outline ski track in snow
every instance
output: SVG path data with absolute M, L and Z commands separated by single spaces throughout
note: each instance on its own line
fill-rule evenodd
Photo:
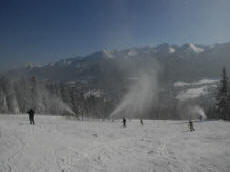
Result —
M 186 132 L 188 124 L 183 121 L 144 121 L 145 125 L 141 126 L 138 120 L 128 121 L 128 128 L 120 128 L 120 121 L 106 121 L 102 122 L 98 121 L 87 121 L 67 120 L 63 117 L 47 116 L 36 116 L 34 126 L 29 124 L 27 116 L 23 115 L 0 115 L 0 172 L 73 172 L 77 171 L 88 172 L 105 172 L 109 171 L 114 172 L 147 172 L 209 172 L 229 172 L 230 166 L 230 123 L 221 121 L 211 121 L 195 123 L 196 132 Z

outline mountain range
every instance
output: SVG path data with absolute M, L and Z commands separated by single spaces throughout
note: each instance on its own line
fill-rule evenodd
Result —
M 22 77 L 28 77 L 35 76 L 40 79 L 45 79 L 57 81 L 101 80 L 119 77 L 134 77 L 135 70 L 137 70 L 143 67 L 151 61 L 151 64 L 154 64 L 153 69 L 157 65 L 161 67 L 160 79 L 164 81 L 192 81 L 204 78 L 218 78 L 221 70 L 225 65 L 226 69 L 230 68 L 230 43 L 225 43 L 205 46 L 189 43 L 180 46 L 176 45 L 171 45 L 166 43 L 153 47 L 132 48 L 121 50 L 107 50 L 99 51 L 83 57 L 79 57 L 63 59 L 43 66 L 33 65 L 29 65 L 8 71 L 6 75 L 13 78 Z

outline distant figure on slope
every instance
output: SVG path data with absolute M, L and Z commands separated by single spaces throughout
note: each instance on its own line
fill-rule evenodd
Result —
M 27 112 L 29 115 L 30 124 L 34 124 L 33 125 L 35 124 L 34 119 L 34 115 L 35 113 L 33 109 L 31 109 Z
M 126 118 L 124 116 L 122 121 L 123 125 L 123 128 L 126 128 L 127 127 L 126 122 Z
M 195 131 L 195 129 L 194 129 L 192 120 L 189 120 L 189 125 L 188 123 L 189 127 L 190 132 L 191 131 Z
M 142 119 L 140 119 L 140 123 L 143 127 L 144 124 Z

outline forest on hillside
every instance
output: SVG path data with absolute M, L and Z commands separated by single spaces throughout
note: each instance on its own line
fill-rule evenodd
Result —
M 48 114 L 73 115 L 82 118 L 86 117 L 101 118 L 109 118 L 111 114 L 128 91 L 128 87 L 124 86 L 121 88 L 117 88 L 115 92 L 104 89 L 92 88 L 93 84 L 77 82 L 57 82 L 46 80 L 39 80 L 34 77 L 28 78 L 21 78 L 17 80 L 10 79 L 6 77 L 0 77 L 0 113 L 7 114 L 11 113 L 15 114 L 26 113 L 31 108 L 35 109 L 36 113 L 43 114 Z M 189 102 L 180 102 L 175 98 L 176 90 L 164 87 L 166 88 L 159 90 L 157 101 L 153 102 L 148 110 L 142 111 L 121 111 L 120 113 L 125 116 L 140 117 L 152 119 L 183 119 L 187 118 L 187 107 L 193 105 L 200 105 L 210 118 L 215 118 L 212 107 L 214 102 L 208 100 L 207 96 L 204 96 L 198 99 Z

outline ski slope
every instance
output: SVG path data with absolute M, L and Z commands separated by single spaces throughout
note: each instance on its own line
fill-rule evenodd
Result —
M 187 132 L 187 124 L 183 121 L 144 121 L 144 126 L 140 125 L 138 120 L 127 121 L 128 128 L 121 128 L 121 121 L 86 121 L 68 120 L 63 117 L 47 116 L 35 116 L 35 121 L 36 125 L 29 125 L 28 119 L 26 115 L 0 115 L 0 172 L 100 172 L 175 172 L 230 172 L 230 123 L 221 121 L 216 121 L 198 122 L 194 124 L 196 132 Z

